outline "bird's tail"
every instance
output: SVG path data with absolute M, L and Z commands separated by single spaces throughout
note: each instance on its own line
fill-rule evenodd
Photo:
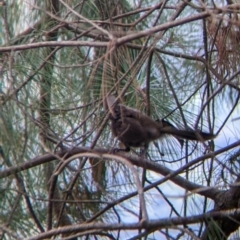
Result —
M 170 134 L 175 136 L 179 138 L 187 139 L 188 140 L 205 141 L 214 139 L 216 136 L 216 135 L 209 133 L 208 133 L 201 131 L 185 130 L 181 130 L 171 127 L 166 127 L 162 129 L 162 133 Z

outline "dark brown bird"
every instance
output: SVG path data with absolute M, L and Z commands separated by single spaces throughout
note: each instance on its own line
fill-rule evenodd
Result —
M 152 119 L 148 116 L 136 110 L 119 103 L 114 96 L 111 95 L 107 97 L 107 105 L 110 112 L 111 127 L 113 133 L 126 147 L 125 151 L 129 151 L 131 147 L 142 147 L 147 148 L 148 144 L 152 141 L 156 140 L 162 137 L 167 134 L 172 135 L 178 139 L 186 139 L 190 140 L 203 141 L 210 140 L 216 137 L 216 135 L 199 131 L 196 132 L 192 130 L 180 130 L 176 128 L 171 124 L 164 120 L 156 121 Z

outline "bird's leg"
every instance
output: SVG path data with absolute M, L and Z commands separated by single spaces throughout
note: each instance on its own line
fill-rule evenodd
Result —
M 158 144 L 154 141 L 153 143 L 158 150 L 158 151 L 161 156 L 161 157 L 165 156 L 164 152 L 162 152 Z
M 116 144 L 118 140 L 119 139 L 115 138 L 114 143 L 114 145 L 112 146 L 114 146 L 111 151 L 111 152 L 116 153 L 123 151 L 124 152 L 129 152 L 130 151 L 130 147 L 129 146 L 125 146 L 124 144 L 125 148 L 115 148 Z
M 113 153 L 117 153 L 122 151 L 125 152 L 129 152 L 130 151 L 130 147 L 125 147 L 127 148 L 115 148 L 113 149 Z
M 140 154 L 141 159 L 146 159 L 147 157 L 148 144 L 146 143 L 142 149 L 141 147 Z

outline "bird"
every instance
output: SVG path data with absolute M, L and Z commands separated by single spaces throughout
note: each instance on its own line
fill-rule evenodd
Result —
M 118 150 L 130 151 L 131 146 L 135 148 L 142 147 L 147 149 L 149 144 L 153 141 L 161 138 L 167 135 L 171 135 L 179 139 L 184 139 L 203 142 L 203 141 L 212 140 L 217 136 L 213 134 L 200 131 L 195 131 L 191 129 L 183 130 L 175 127 L 170 123 L 164 119 L 157 121 L 137 110 L 126 106 L 120 103 L 113 95 L 109 95 L 106 99 L 106 106 L 109 110 L 110 114 L 109 118 L 111 122 L 111 129 L 113 134 L 125 147 L 125 149 L 120 149 Z

